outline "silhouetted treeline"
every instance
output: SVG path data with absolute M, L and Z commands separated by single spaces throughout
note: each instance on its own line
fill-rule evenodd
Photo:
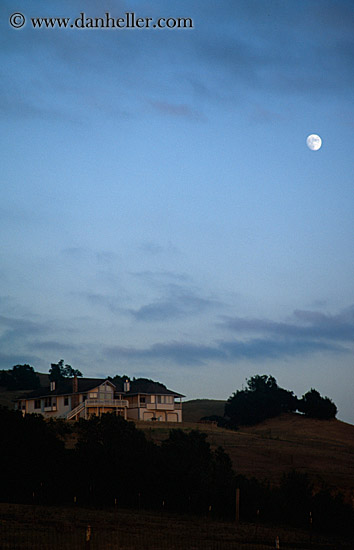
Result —
M 317 390 L 312 389 L 304 395 L 300 399 L 295 396 L 293 392 L 279 387 L 274 376 L 260 375 L 256 375 L 247 380 L 247 388 L 236 391 L 227 401 L 225 407 L 224 417 L 206 417 L 205 419 L 217 421 L 219 426 L 225 426 L 234 429 L 241 425 L 254 425 L 268 418 L 272 418 L 280 415 L 281 413 L 299 411 L 309 417 L 328 420 L 334 418 L 337 413 L 337 406 L 327 397 L 322 397 Z
M 353 509 L 345 504 L 341 495 L 334 497 L 326 489 L 314 495 L 311 484 L 307 476 L 293 472 L 284 476 L 280 487 L 274 488 L 235 474 L 229 456 L 220 448 L 212 451 L 205 434 L 198 431 L 185 432 L 179 429 L 171 431 L 168 438 L 159 445 L 149 440 L 134 424 L 112 414 L 108 414 L 71 424 L 64 421 L 45 421 L 42 416 L 31 415 L 22 416 L 21 412 L 0 408 L 0 435 L 1 439 L 0 468 L 1 476 L 0 499 L 4 502 L 77 505 L 98 507 L 107 506 L 119 506 L 202 514 L 231 520 L 235 518 L 235 500 L 236 488 L 240 489 L 240 519 L 252 521 L 278 521 L 304 527 L 309 525 L 312 518 L 314 529 L 351 532 L 354 524 Z M 66 448 L 63 441 L 68 434 L 73 443 Z
M 15 365 L 12 369 L 0 371 L 0 386 L 6 387 L 9 390 L 20 390 L 24 389 L 26 390 L 39 388 L 40 382 L 39 378 L 35 372 L 33 367 L 27 364 L 23 365 Z

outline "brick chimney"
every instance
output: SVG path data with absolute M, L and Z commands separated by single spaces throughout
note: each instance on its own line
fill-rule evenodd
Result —
M 76 375 L 75 375 L 72 381 L 73 393 L 78 393 L 78 379 Z
M 78 385 L 78 379 L 76 374 L 72 380 L 72 388 L 73 394 L 71 398 L 71 409 L 73 409 L 79 404 Z

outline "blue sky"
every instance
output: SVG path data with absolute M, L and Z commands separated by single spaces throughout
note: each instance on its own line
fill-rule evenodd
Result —
M 1 98 L 2 134 L 0 304 L 0 369 L 27 362 L 43 373 L 61 358 L 90 377 L 123 374 L 153 378 L 191 398 L 225 399 L 254 374 L 273 374 L 280 385 L 300 396 L 312 387 L 336 401 L 340 419 L 353 423 L 354 352 L 354 218 L 353 155 L 354 133 L 354 14 L 351 1 L 331 0 L 164 1 L 76 0 L 56 2 L 7 0 L 1 5 Z M 129 11 L 143 17 L 192 17 L 194 29 L 32 29 L 30 17 L 77 17 L 82 12 L 91 17 L 102 17 L 107 11 L 117 19 Z M 306 137 L 313 132 L 322 136 L 323 147 L 314 153 L 307 148 Z M 28 18 L 25 27 L 15 30 L 9 24 L 9 15 L 20 11 Z

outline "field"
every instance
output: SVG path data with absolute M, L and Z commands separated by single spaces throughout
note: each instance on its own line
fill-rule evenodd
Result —
M 334 550 L 340 547 L 343 550 L 350 550 L 353 546 L 347 541 L 340 541 L 340 536 L 329 538 L 319 536 L 309 530 L 285 529 L 281 527 L 216 521 L 212 518 L 178 516 L 164 511 L 153 513 L 142 510 L 138 511 L 114 509 L 104 510 L 83 509 L 78 507 L 44 507 L 33 505 L 22 505 L 0 504 L 0 546 L 2 550 L 121 550 L 269 550 L 276 547 L 276 540 L 278 536 L 280 548 L 323 550 Z
M 264 550 L 274 548 L 278 536 L 281 548 L 325 550 L 353 549 L 353 544 L 341 540 L 340 532 L 333 538 L 320 537 L 308 529 L 302 530 L 259 524 L 252 524 L 217 521 L 212 512 L 206 517 L 177 516 L 164 508 L 154 513 L 144 510 L 126 510 L 119 508 L 102 510 L 84 509 L 78 506 L 62 507 L 0 503 L 0 550 L 82 549 L 99 550 L 239 550 Z M 354 504 L 354 426 L 336 420 L 322 421 L 306 418 L 298 414 L 286 414 L 251 427 L 243 427 L 236 431 L 219 428 L 215 425 L 195 422 L 199 417 L 222 413 L 223 401 L 197 400 L 185 404 L 183 424 L 149 423 L 137 423 L 137 427 L 143 430 L 149 439 L 159 442 L 167 438 L 171 429 L 180 428 L 187 431 L 195 429 L 205 432 L 212 447 L 222 446 L 232 459 L 235 472 L 244 475 L 277 484 L 283 473 L 293 469 L 309 475 L 317 489 L 324 483 L 334 491 L 339 490 L 345 494 L 348 502 Z M 69 435 L 67 442 L 68 446 L 74 446 L 78 435 L 74 433 Z M 90 526 L 90 540 L 85 540 Z
M 203 417 L 212 415 L 223 416 L 224 412 L 225 401 L 218 400 L 204 399 L 194 399 L 196 400 L 187 401 L 183 403 L 183 417 L 186 422 L 197 422 Z
M 338 489 L 354 502 L 354 426 L 337 420 L 326 421 L 307 418 L 299 414 L 285 414 L 279 417 L 267 420 L 253 427 L 242 427 L 237 431 L 226 430 L 210 424 L 196 423 L 195 420 L 201 412 L 203 415 L 219 414 L 221 401 L 195 400 L 184 405 L 184 419 L 194 422 L 183 422 L 182 426 L 184 430 L 198 429 L 208 434 L 208 440 L 213 447 L 222 446 L 232 459 L 234 469 L 237 473 L 278 484 L 283 473 L 295 469 L 300 472 L 308 474 L 318 489 L 323 482 L 334 491 Z M 169 430 L 177 425 L 168 426 L 145 424 L 138 427 L 143 428 L 148 436 L 157 441 L 167 437 Z

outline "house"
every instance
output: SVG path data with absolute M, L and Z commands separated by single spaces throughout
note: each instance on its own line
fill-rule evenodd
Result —
M 125 399 L 129 401 L 128 418 L 135 420 L 150 421 L 178 422 L 182 422 L 182 401 L 183 395 L 168 389 L 162 384 L 145 379 L 138 379 L 131 381 L 126 381 L 123 388 Z
M 169 390 L 162 384 L 143 379 L 127 381 L 117 386 L 109 379 L 74 378 L 54 382 L 50 382 L 50 386 L 41 388 L 21 397 L 17 402 L 17 409 L 21 410 L 23 414 L 37 413 L 49 418 L 59 418 L 70 420 L 86 419 L 93 415 L 99 416 L 104 413 L 111 412 L 121 416 L 125 419 L 182 422 L 182 399 L 183 395 Z

